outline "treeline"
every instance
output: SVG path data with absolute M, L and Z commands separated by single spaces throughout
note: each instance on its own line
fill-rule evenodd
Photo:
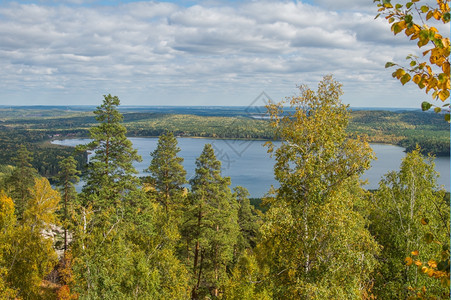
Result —
M 59 170 L 58 163 L 63 158 L 73 155 L 77 163 L 77 167 L 81 169 L 84 167 L 87 161 L 87 154 L 82 152 L 74 153 L 74 150 L 70 148 L 54 145 L 44 142 L 49 140 L 51 136 L 51 132 L 33 131 L 22 129 L 13 129 L 6 127 L 2 127 L 0 130 L 0 147 L 2 150 L 0 153 L 0 164 L 5 165 L 11 165 L 16 157 L 21 145 L 26 146 L 27 149 L 33 153 L 31 164 L 39 173 L 41 175 L 49 178 L 55 176 Z M 65 131 L 60 134 L 64 134 L 67 136 L 76 136 L 77 134 L 81 135 L 81 132 Z
M 450 156 L 450 139 L 449 134 L 450 128 L 450 124 L 443 121 L 443 115 L 439 114 L 411 111 L 400 112 L 378 111 L 356 111 L 351 114 L 351 121 L 348 131 L 352 134 L 367 135 L 370 142 L 395 144 L 405 148 L 407 152 L 413 151 L 418 145 L 421 149 L 421 153 L 425 155 L 430 154 L 438 156 Z
M 211 145 L 206 144 L 196 161 L 195 174 L 188 182 L 174 133 L 168 132 L 160 136 L 145 178 L 137 178 L 132 162 L 142 159 L 127 138 L 122 116 L 118 111 L 119 99 L 108 94 L 95 112 L 98 124 L 90 129 L 91 143 L 77 147 L 79 151 L 95 151 L 86 169 L 85 185 L 79 194 L 73 188 L 80 173 L 72 156 L 61 160 L 57 192 L 30 166 L 31 154 L 23 146 L 18 150 L 14 168 L 3 168 L 0 185 L 0 298 L 7 299 L 313 299 L 431 299 L 449 299 L 449 202 L 444 200 L 444 191 L 438 188 L 432 160 L 424 160 L 417 149 L 406 156 L 399 171 L 386 174 L 376 192 L 370 193 L 361 188 L 359 177 L 369 166 L 373 154 L 366 140 L 360 137 L 348 139 L 349 112 L 339 99 L 342 87 L 330 77 L 325 77 L 317 91 L 303 89 L 300 96 L 291 99 L 291 118 L 284 118 L 280 107 L 269 106 L 274 134 L 283 142 L 279 148 L 268 147 L 276 159 L 274 169 L 280 188 L 271 190 L 261 204 L 253 198 L 252 202 L 265 208 L 264 212 L 253 208 L 245 188 L 230 189 L 230 178 L 221 176 L 221 166 Z
M 156 118 L 125 124 L 129 136 L 158 136 L 167 131 L 172 131 L 176 136 L 195 137 L 227 138 L 248 139 L 273 139 L 273 132 L 267 121 L 261 120 L 256 120 L 245 117 L 211 117 L 187 115 L 163 115 Z
M 50 144 L 49 140 L 64 138 L 85 138 L 89 136 L 89 128 L 97 123 L 92 113 L 84 112 L 48 111 L 32 110 L 25 114 L 23 110 L 16 111 L 7 112 L 3 111 L 4 121 L 0 123 L 0 147 L 4 150 L 0 154 L 0 164 L 9 164 L 16 152 L 18 145 L 24 144 L 34 155 L 33 165 L 42 176 L 50 177 L 56 175 L 58 169 L 57 157 L 67 157 L 72 150 Z M 442 116 L 437 114 L 420 112 L 357 111 L 351 113 L 351 120 L 347 131 L 351 137 L 357 135 L 367 135 L 369 142 L 395 144 L 406 148 L 407 152 L 413 151 L 419 144 L 422 154 L 431 154 L 439 156 L 449 156 L 449 124 L 443 121 Z M 221 116 L 175 115 L 156 112 L 146 112 L 138 113 L 125 113 L 123 123 L 128 132 L 126 136 L 158 136 L 170 130 L 177 136 L 192 137 L 254 139 L 274 140 L 275 136 L 269 121 L 254 119 L 240 115 L 236 116 Z M 77 153 L 76 159 L 79 163 L 79 167 L 86 163 L 84 156 Z M 34 115 L 44 115 L 40 120 Z M 238 112 L 231 110 L 229 114 Z M 216 114 L 213 110 L 210 114 Z

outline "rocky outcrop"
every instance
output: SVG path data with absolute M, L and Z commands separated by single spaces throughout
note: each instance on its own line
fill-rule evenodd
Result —
M 53 242 L 54 247 L 59 259 L 63 256 L 64 252 L 64 228 L 60 226 L 58 226 L 54 224 L 50 224 L 48 228 L 41 231 L 41 233 L 44 238 L 51 239 Z M 72 236 L 71 232 L 68 231 L 67 236 L 68 243 L 69 245 L 72 241 Z

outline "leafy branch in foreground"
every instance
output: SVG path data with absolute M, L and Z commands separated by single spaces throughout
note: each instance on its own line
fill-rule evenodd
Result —
M 391 25 L 391 31 L 396 35 L 402 32 L 413 41 L 417 41 L 418 48 L 429 46 L 431 47 L 424 51 L 421 58 L 414 55 L 409 55 L 405 58 L 410 62 L 408 68 L 392 62 L 387 62 L 385 68 L 396 66 L 399 68 L 391 75 L 396 78 L 404 85 L 411 80 L 421 89 L 425 88 L 426 93 L 433 89 L 432 99 L 444 102 L 448 100 L 450 95 L 450 65 L 449 61 L 450 51 L 450 42 L 448 37 L 444 37 L 440 34 L 438 29 L 431 24 L 436 23 L 448 24 L 450 20 L 450 11 L 449 4 L 450 0 L 438 0 L 436 5 L 432 6 L 427 3 L 420 4 L 421 0 L 412 0 L 404 5 L 399 3 L 392 4 L 390 0 L 373 0 L 379 8 L 377 18 L 382 15 Z M 445 109 L 447 113 L 445 117 L 449 123 L 450 118 L 449 102 L 441 107 L 435 106 L 434 111 L 438 113 Z M 427 102 L 423 102 L 422 107 L 423 110 L 429 110 L 433 105 Z

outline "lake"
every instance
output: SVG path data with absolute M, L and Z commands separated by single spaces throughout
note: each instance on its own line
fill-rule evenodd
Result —
M 267 148 L 263 147 L 264 141 L 248 140 L 226 140 L 195 138 L 178 138 L 178 145 L 181 150 L 178 155 L 183 157 L 188 180 L 194 176 L 196 158 L 200 155 L 205 144 L 209 142 L 213 146 L 216 156 L 222 163 L 222 175 L 231 177 L 233 187 L 239 185 L 248 189 L 252 197 L 262 197 L 269 189 L 271 185 L 277 185 L 273 173 L 274 159 L 267 154 Z M 363 187 L 369 189 L 376 189 L 382 176 L 392 170 L 398 171 L 402 159 L 405 155 L 404 148 L 392 145 L 382 144 L 370 144 L 378 158 L 372 164 L 371 168 L 364 173 L 361 179 L 367 179 L 369 183 Z M 139 176 L 145 176 L 144 170 L 149 166 L 151 158 L 150 154 L 156 147 L 159 138 L 130 138 L 134 147 L 143 158 L 142 162 L 133 164 L 140 173 Z M 450 157 L 440 157 L 435 159 L 436 169 L 441 175 L 438 180 L 439 184 L 444 186 L 446 190 L 450 191 Z M 89 139 L 68 139 L 66 140 L 56 140 L 51 143 L 60 145 L 71 146 L 88 143 Z

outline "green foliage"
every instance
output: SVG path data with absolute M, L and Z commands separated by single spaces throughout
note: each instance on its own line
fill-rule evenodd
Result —
M 234 299 L 239 300 L 243 299 L 256 300 L 267 300 L 274 299 L 271 295 L 269 291 L 265 289 L 262 282 L 266 279 L 261 271 L 255 256 L 250 250 L 246 250 L 240 257 L 231 272 L 231 275 L 227 283 L 224 294 L 224 299 Z
M 90 160 L 87 170 L 86 186 L 83 189 L 84 197 L 96 197 L 96 201 L 93 205 L 105 206 L 109 206 L 120 200 L 124 193 L 136 189 L 138 183 L 137 179 L 133 175 L 137 173 L 132 164 L 135 161 L 141 161 L 141 157 L 137 154 L 137 150 L 132 148 L 132 144 L 126 137 L 126 128 L 121 124 L 123 119 L 117 108 L 120 103 L 119 99 L 115 96 L 108 95 L 104 97 L 103 104 L 94 111 L 98 125 L 90 129 L 90 136 L 93 141 L 84 146 L 78 147 L 82 150 L 87 150 L 94 151 L 94 155 Z
M 420 145 L 422 153 L 426 155 L 430 153 L 439 156 L 449 156 L 450 150 L 449 145 L 450 141 L 449 137 L 450 125 L 443 121 L 443 117 L 432 113 L 412 112 L 399 112 L 395 113 L 386 111 L 355 111 L 351 113 L 351 120 L 348 131 L 352 137 L 354 134 L 367 135 L 369 142 L 395 144 L 406 148 L 408 152 L 415 150 L 417 144 Z
M 186 247 L 182 255 L 185 259 L 191 275 L 190 282 L 192 287 L 191 298 L 196 299 L 208 296 L 218 296 L 227 279 L 226 269 L 231 264 L 239 230 L 237 219 L 237 204 L 229 188 L 230 178 L 221 176 L 221 164 L 216 158 L 211 144 L 206 144 L 201 154 L 196 161 L 195 177 L 190 181 L 192 189 L 186 204 L 184 222 L 182 229 L 182 242 Z
M 30 189 L 34 183 L 34 179 L 37 175 L 36 170 L 32 168 L 31 161 L 31 154 L 23 144 L 19 150 L 15 159 L 16 168 L 12 172 L 10 176 L 5 180 L 6 190 L 13 199 L 16 207 L 15 212 L 20 220 L 24 211 L 26 207 L 27 203 L 31 198 L 31 193 Z
M 90 113 L 51 113 L 43 121 L 30 115 L 15 124 L 15 117 L 4 121 L 0 133 L 0 145 L 6 145 L 6 155 L 18 148 L 13 141 L 26 140 L 36 159 L 23 147 L 18 152 L 15 167 L 0 164 L 0 186 L 13 196 L 0 193 L 0 298 L 39 299 L 51 296 L 43 293 L 42 280 L 57 262 L 53 242 L 41 234 L 58 222 L 57 211 L 67 234 L 74 237 L 58 270 L 59 285 L 54 296 L 64 299 L 192 299 L 214 298 L 235 299 L 346 299 L 369 298 L 394 299 L 410 297 L 448 296 L 441 284 L 449 287 L 449 196 L 437 190 L 433 166 L 424 162 L 416 148 L 406 158 L 399 172 L 388 174 L 372 198 L 360 186 L 359 177 L 368 167 L 373 155 L 366 140 L 356 134 L 369 134 L 369 140 L 403 144 L 410 150 L 413 141 L 430 146 L 425 151 L 438 153 L 449 146 L 449 125 L 433 114 L 413 112 L 351 111 L 340 102 L 341 85 L 328 76 L 319 85 L 317 93 L 301 85 L 299 96 L 288 99 L 291 108 L 283 108 L 283 103 L 269 105 L 272 122 L 247 118 L 228 112 L 226 116 L 167 115 L 143 112 L 121 115 L 118 110 L 119 98 L 108 95 L 94 113 L 98 122 L 90 131 L 93 142 L 80 149 L 95 152 L 87 171 L 88 180 L 81 195 L 76 194 L 72 184 L 78 180 L 80 160 L 65 155 L 41 162 L 42 172 L 58 172 L 57 178 L 64 202 L 58 207 L 59 196 L 46 179 L 36 179 L 35 161 L 58 152 L 62 148 L 37 143 L 49 138 L 50 132 L 85 134 L 95 120 Z M 239 186 L 230 192 L 230 178 L 221 176 L 221 163 L 216 159 L 212 146 L 207 144 L 196 162 L 196 170 L 189 193 L 183 186 L 186 181 L 175 135 L 281 139 L 283 144 L 277 149 L 269 143 L 269 150 L 276 159 L 274 172 L 281 186 L 265 199 L 249 199 L 247 190 Z M 126 137 L 127 129 L 134 135 L 162 133 L 148 169 L 150 175 L 140 188 L 132 162 L 140 158 Z M 14 202 L 21 208 L 22 214 L 15 213 Z M 382 254 L 378 245 L 375 239 L 383 245 Z
M 269 142 L 269 150 L 276 158 L 274 173 L 281 186 L 275 192 L 275 197 L 267 200 L 271 205 L 267 213 L 261 230 L 262 240 L 259 246 L 259 256 L 263 265 L 267 267 L 269 280 L 267 286 L 275 298 L 292 299 L 358 299 L 364 294 L 369 276 L 375 265 L 374 255 L 378 253 L 378 246 L 368 232 L 364 218 L 352 208 L 362 192 L 359 186 L 358 176 L 368 169 L 373 155 L 369 145 L 362 138 L 348 139 L 345 131 L 348 123 L 349 113 L 346 106 L 340 103 L 341 85 L 333 80 L 331 76 L 326 76 L 319 84 L 317 93 L 304 86 L 300 86 L 300 95 L 289 99 L 290 106 L 295 108 L 295 113 L 284 116 L 282 103 L 268 105 L 274 127 L 283 144 L 276 148 Z
M 91 129 L 92 142 L 82 149 L 91 149 L 96 152 L 88 166 L 87 174 L 88 178 L 82 194 L 84 202 L 78 209 L 75 230 L 76 241 L 73 246 L 75 282 L 74 289 L 82 299 L 174 299 L 178 297 L 184 298 L 188 290 L 186 270 L 174 255 L 173 246 L 178 233 L 176 228 L 174 232 L 154 198 L 138 187 L 138 179 L 134 176 L 136 172 L 131 163 L 140 159 L 130 142 L 125 136 L 126 130 L 122 123 L 122 115 L 118 112 L 119 98 L 108 95 L 95 112 L 99 125 Z
M 70 156 L 60 161 L 60 171 L 57 178 L 58 184 L 61 188 L 61 192 L 62 196 L 63 204 L 60 214 L 64 230 L 64 250 L 66 251 L 68 248 L 68 231 L 71 224 L 71 220 L 74 216 L 75 210 L 75 202 L 77 195 L 74 185 L 80 181 L 78 176 L 81 172 L 77 170 L 76 165 L 75 159 L 71 156 Z
M 166 133 L 159 137 L 157 148 L 151 153 L 152 159 L 149 168 L 144 171 L 150 172 L 153 180 L 154 186 L 158 193 L 158 199 L 160 200 L 166 211 L 168 211 L 168 207 L 176 205 L 180 208 L 182 197 L 184 190 L 183 186 L 186 182 L 186 172 L 182 164 L 183 158 L 177 156 L 180 149 L 177 145 L 177 140 L 172 133 Z
M 101 219 L 88 207 L 80 214 L 77 229 L 78 238 L 74 245 L 74 271 L 76 278 L 74 290 L 79 294 L 81 299 L 175 299 L 179 298 L 186 299 L 188 291 L 186 269 L 176 258 L 171 248 L 171 242 L 175 237 L 171 235 L 171 229 L 162 225 L 166 215 L 161 206 L 151 201 L 143 192 L 136 191 L 131 194 L 134 203 L 114 209 L 103 209 Z
M 44 277 L 52 270 L 56 263 L 56 253 L 52 246 L 53 242 L 52 240 L 43 236 L 42 232 L 51 230 L 51 225 L 56 222 L 56 213 L 60 199 L 59 193 L 52 189 L 46 178 L 35 179 L 34 187 L 31 190 L 31 196 L 27 203 L 21 220 L 17 220 L 12 214 L 13 208 L 2 205 L 2 210 L 1 215 L 6 215 L 8 222 L 7 224 L 2 224 L 0 239 L 6 244 L 1 247 L 0 257 L 3 257 L 3 261 L 0 260 L 0 271 L 7 265 L 7 271 L 5 279 L 9 287 L 17 291 L 19 297 L 27 299 L 40 299 L 40 284 Z M 5 201 L 5 195 L 1 196 Z
M 406 257 L 410 257 L 412 251 L 419 251 L 423 257 L 429 257 L 440 261 L 437 257 L 436 244 L 428 243 L 427 235 L 435 236 L 445 244 L 449 245 L 449 204 L 444 201 L 444 191 L 439 189 L 436 182 L 437 174 L 434 170 L 434 166 L 432 158 L 425 160 L 420 154 L 420 150 L 416 149 L 405 157 L 402 162 L 400 171 L 387 173 L 380 183 L 378 191 L 374 193 L 371 230 L 378 241 L 383 247 L 380 269 L 376 278 L 375 292 L 380 298 L 389 299 L 395 299 L 406 298 L 412 289 L 420 290 L 424 285 L 429 294 L 440 297 L 446 289 L 441 288 L 439 282 L 435 282 L 422 275 L 416 268 L 405 268 L 404 263 Z
M 248 199 L 249 193 L 246 189 L 240 186 L 234 187 L 234 196 L 237 201 L 239 206 L 238 213 L 238 224 L 240 229 L 240 233 L 238 237 L 238 243 L 237 247 L 240 254 L 246 249 L 251 249 L 255 248 L 259 229 L 259 220 L 256 212 L 254 207 L 250 205 L 250 200 Z

